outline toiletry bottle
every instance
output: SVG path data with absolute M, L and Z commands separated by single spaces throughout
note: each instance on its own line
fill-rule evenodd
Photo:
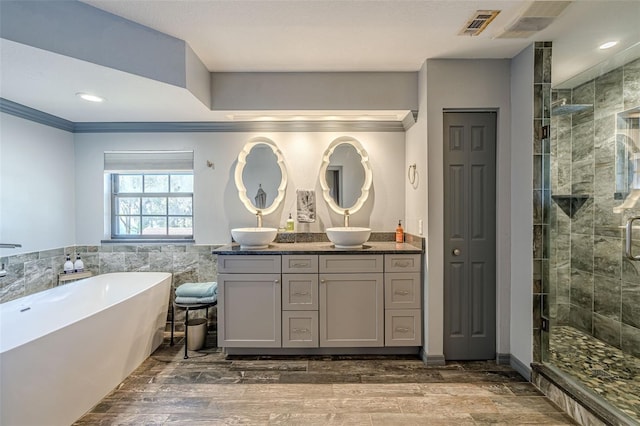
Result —
M 404 232 L 401 224 L 401 220 L 399 220 L 398 226 L 397 226 L 395 234 L 395 242 L 398 243 L 403 243 L 404 241 Z
M 287 219 L 286 230 L 289 232 L 293 232 L 294 230 L 294 220 L 292 219 L 291 212 L 289 215 L 288 221 Z
M 63 269 L 65 274 L 73 273 L 74 271 L 74 264 L 71 260 L 70 255 L 67 255 L 66 258 Z
M 84 268 L 84 265 L 78 252 L 77 255 L 74 265 L 75 272 L 83 272 Z

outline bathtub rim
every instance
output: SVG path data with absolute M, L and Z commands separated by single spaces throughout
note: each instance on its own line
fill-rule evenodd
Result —
M 49 292 L 63 291 L 68 292 L 79 286 L 87 285 L 87 281 L 115 276 L 121 275 L 141 274 L 149 276 L 154 274 L 158 274 L 158 279 L 153 281 L 153 285 L 149 285 L 131 292 L 127 294 L 127 297 L 102 306 L 98 309 L 77 317 L 74 321 L 61 324 L 48 328 L 46 333 L 42 333 L 22 339 L 11 337 L 11 341 L 7 344 L 5 337 L 7 335 L 4 331 L 4 320 L 0 324 L 0 355 L 35 341 L 48 334 L 56 332 L 76 322 L 82 321 L 94 315 L 118 304 L 123 301 L 145 292 L 168 279 L 172 280 L 173 274 L 169 272 L 141 271 L 133 271 L 129 272 L 114 272 L 96 275 L 51 288 L 16 299 L 11 300 L 0 304 L 0 318 L 4 310 L 8 307 L 17 315 L 21 304 L 30 305 L 25 300 Z M 167 301 L 169 304 L 170 295 Z M 14 309 L 13 305 L 17 305 Z

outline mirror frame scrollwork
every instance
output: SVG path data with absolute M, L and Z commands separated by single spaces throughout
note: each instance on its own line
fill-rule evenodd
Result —
M 372 181 L 372 172 L 368 155 L 358 140 L 346 136 L 335 139 L 326 150 L 323 156 L 323 160 L 320 171 L 320 182 L 324 199 L 335 213 L 343 215 L 347 209 L 351 215 L 362 208 L 368 198 L 369 193 Z M 347 208 L 340 207 L 330 194 L 331 190 L 327 181 L 326 176 L 327 170 L 330 164 L 330 158 L 336 148 L 343 144 L 348 144 L 354 147 L 361 158 L 361 163 L 364 170 L 364 181 L 361 190 L 360 196 L 356 201 L 354 205 Z
M 272 213 L 279 207 L 285 196 L 287 183 L 287 174 L 283 156 L 281 152 L 273 141 L 265 137 L 255 137 L 248 141 L 241 152 L 239 153 L 235 169 L 234 178 L 240 200 L 249 211 L 253 213 L 260 211 L 264 216 Z M 277 195 L 271 205 L 266 208 L 262 209 L 255 207 L 251 200 L 247 195 L 247 191 L 242 178 L 244 169 L 247 163 L 247 158 L 253 147 L 262 144 L 269 146 L 275 155 L 281 172 L 281 180 L 278 189 Z

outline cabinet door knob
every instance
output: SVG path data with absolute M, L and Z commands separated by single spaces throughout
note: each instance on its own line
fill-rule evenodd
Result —
M 461 254 L 461 250 L 457 248 L 452 251 L 452 252 L 454 256 L 459 256 Z
M 280 283 L 279 282 L 279 279 L 275 279 L 274 282 L 276 284 Z

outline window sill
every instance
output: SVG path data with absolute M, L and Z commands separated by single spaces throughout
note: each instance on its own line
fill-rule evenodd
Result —
M 195 244 L 195 239 L 108 239 L 106 240 L 101 240 L 101 244 Z

